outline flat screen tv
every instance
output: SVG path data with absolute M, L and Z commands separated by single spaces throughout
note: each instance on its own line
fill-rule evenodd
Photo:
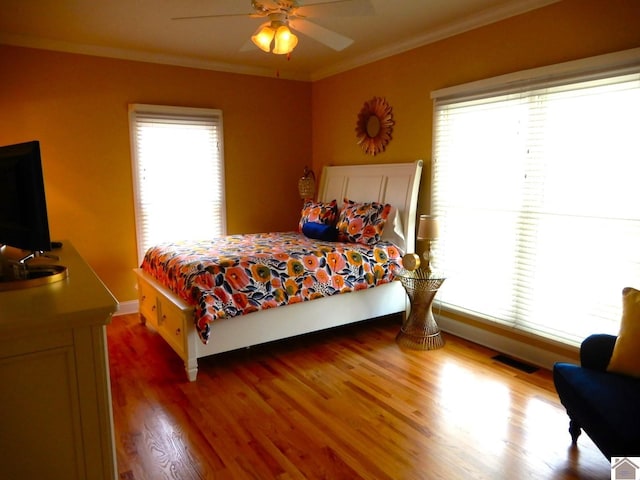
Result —
M 34 252 L 51 250 L 51 246 L 40 152 L 40 146 L 38 140 L 0 147 L 0 244 Z

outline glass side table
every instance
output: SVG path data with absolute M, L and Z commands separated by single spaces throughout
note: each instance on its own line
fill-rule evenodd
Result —
M 404 322 L 396 338 L 397 343 L 402 347 L 421 350 L 431 350 L 440 348 L 444 346 L 444 341 L 432 312 L 432 304 L 437 293 L 445 278 L 438 274 L 430 273 L 423 269 L 409 270 L 403 269 L 395 273 L 395 277 L 401 282 L 410 299 L 411 307 L 410 313 Z

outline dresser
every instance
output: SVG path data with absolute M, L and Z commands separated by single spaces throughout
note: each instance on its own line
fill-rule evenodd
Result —
M 65 241 L 62 248 L 53 252 L 60 257 L 58 261 L 41 257 L 32 261 L 34 265 L 48 263 L 67 266 L 67 278 L 49 284 L 14 290 L 0 290 L 0 480 L 37 480 L 115 480 L 116 469 L 110 385 L 106 338 L 106 327 L 117 308 L 117 301 L 70 243 Z M 5 249 L 5 257 L 10 256 L 10 249 Z

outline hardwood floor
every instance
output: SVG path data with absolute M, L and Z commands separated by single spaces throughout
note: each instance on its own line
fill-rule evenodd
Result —
M 154 331 L 140 324 L 136 315 L 115 316 L 108 333 L 118 469 L 120 479 L 361 479 L 603 479 L 611 477 L 610 463 L 583 433 L 576 448 L 571 448 L 566 413 L 557 400 L 550 372 L 542 370 L 529 374 L 491 359 L 496 352 L 445 334 L 445 348 L 428 352 L 401 350 L 393 340 L 399 327 L 398 318 L 388 318 L 199 360 L 198 381 L 188 383 L 181 361 Z

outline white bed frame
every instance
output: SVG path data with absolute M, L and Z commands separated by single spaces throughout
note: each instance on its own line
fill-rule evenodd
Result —
M 193 319 L 193 308 L 141 270 L 136 268 L 139 297 L 139 306 L 142 322 L 151 324 L 184 361 L 189 381 L 195 381 L 197 374 L 197 359 L 211 355 L 373 318 L 407 311 L 407 298 L 400 282 L 392 282 L 377 287 L 256 312 L 237 317 L 217 320 L 211 325 L 211 335 L 208 344 L 203 344 L 196 331 Z M 321 202 L 337 199 L 340 206 L 344 197 L 360 202 L 373 201 L 388 203 L 398 209 L 402 222 L 406 252 L 413 252 L 415 248 L 415 225 L 418 194 L 423 164 L 422 159 L 411 163 L 341 166 L 328 166 L 323 168 L 318 198 Z

